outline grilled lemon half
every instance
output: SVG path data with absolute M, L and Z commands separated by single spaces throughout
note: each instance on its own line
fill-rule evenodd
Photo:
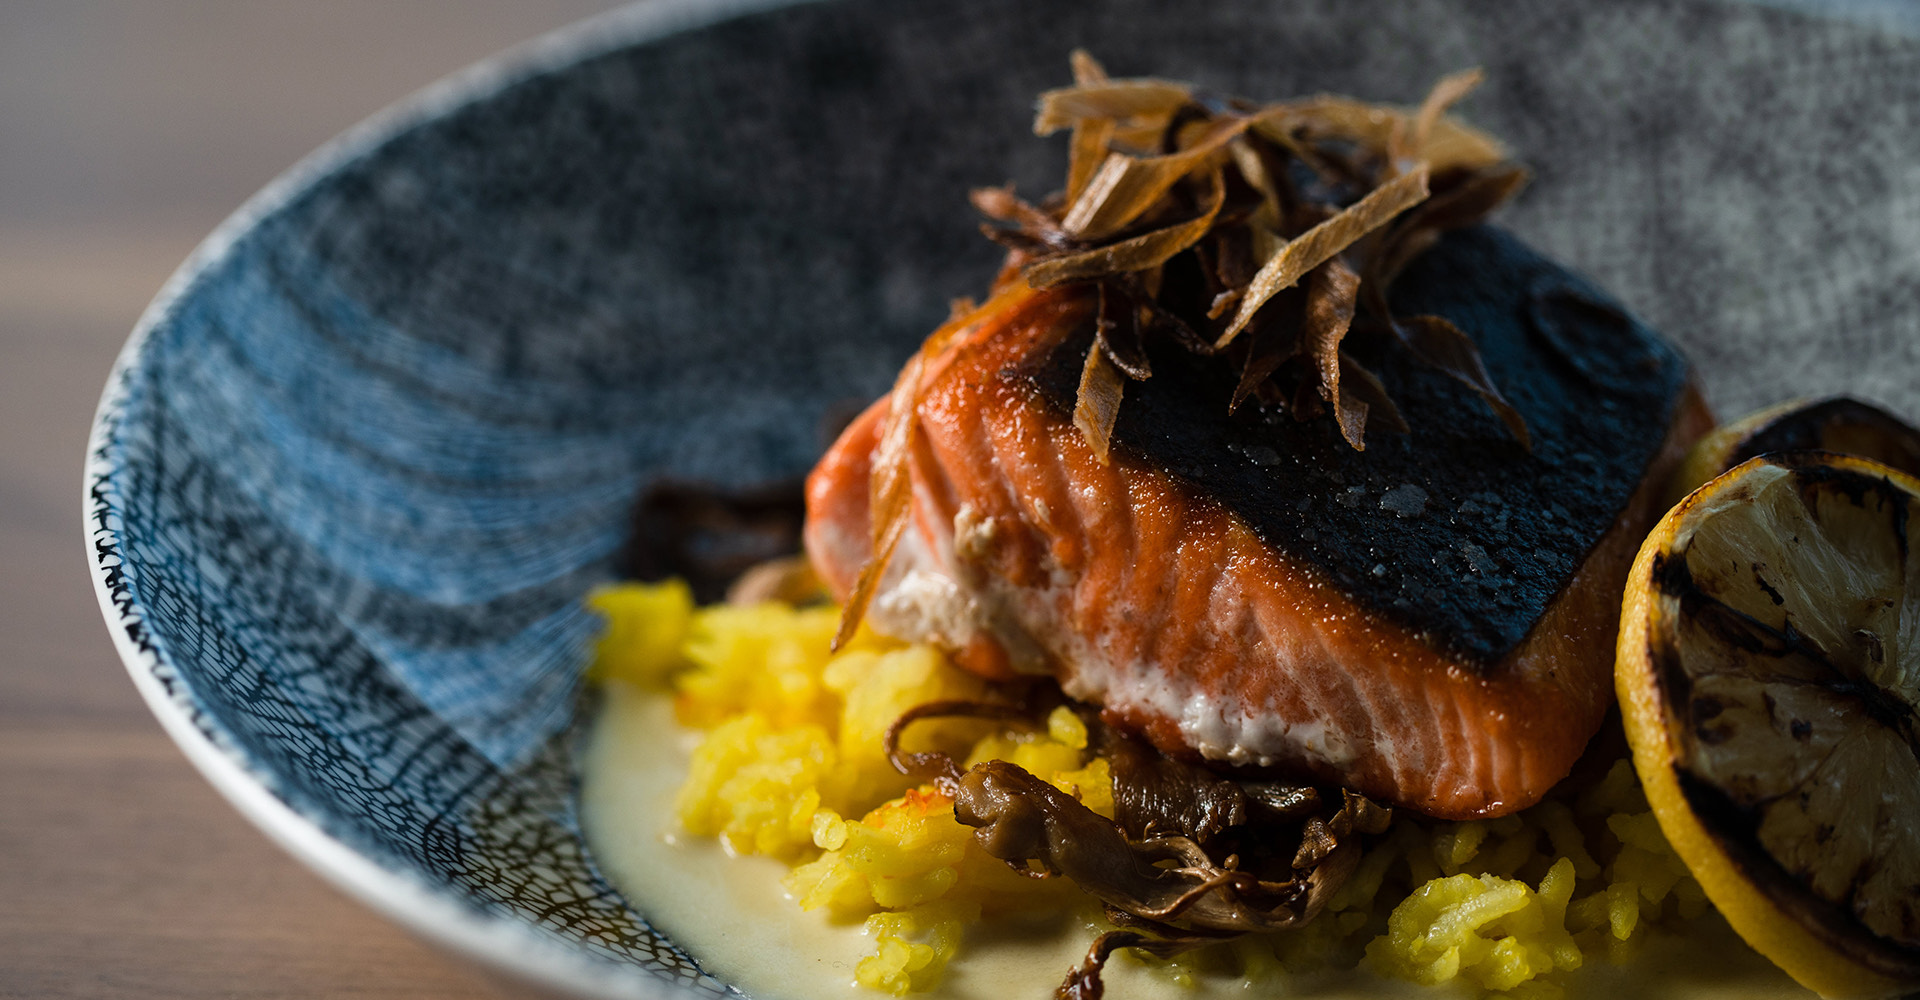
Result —
M 1822 398 L 1794 400 L 1758 411 L 1712 430 L 1693 445 L 1671 480 L 1669 506 L 1714 477 L 1751 458 L 1771 452 L 1823 450 L 1871 458 L 1913 475 L 1920 476 L 1920 430 L 1873 404 L 1843 395 Z
M 1920 988 L 1920 639 L 1920 554 L 1910 549 L 1908 529 L 1920 499 L 1920 480 L 1866 459 L 1819 451 L 1755 457 L 1708 483 L 1671 510 L 1644 543 L 1623 599 L 1616 682 L 1633 759 L 1663 831 L 1731 925 L 1754 947 L 1803 984 L 1827 997 L 1887 997 Z

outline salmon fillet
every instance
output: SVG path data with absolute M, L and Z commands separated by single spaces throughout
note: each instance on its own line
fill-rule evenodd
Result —
M 1497 656 L 1467 648 L 1342 579 L 1341 565 L 1291 551 L 1229 504 L 1138 448 L 1119 447 L 1103 465 L 1059 405 L 1030 376 L 1039 363 L 1090 322 L 1089 299 L 1068 287 L 1022 294 L 1025 300 L 947 345 L 926 367 L 910 457 L 911 523 L 882 578 L 867 619 L 880 632 L 944 646 L 968 669 L 990 677 L 1053 675 L 1070 697 L 1100 705 L 1107 719 L 1174 753 L 1301 774 L 1444 819 L 1496 816 L 1527 807 L 1566 775 L 1601 722 L 1611 700 L 1613 645 L 1622 582 L 1639 543 L 1659 514 L 1665 476 L 1711 420 L 1690 382 L 1675 398 L 1661 439 L 1640 445 L 1651 457 L 1620 493 L 1626 499 L 1597 537 L 1569 537 L 1571 570 L 1521 637 Z M 872 552 L 868 497 L 874 451 L 890 402 L 882 397 L 847 428 L 807 480 L 806 549 L 825 582 L 844 600 Z M 1363 580 L 1375 553 L 1350 554 Z

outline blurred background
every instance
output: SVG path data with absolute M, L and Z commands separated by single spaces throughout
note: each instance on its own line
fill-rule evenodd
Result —
M 253 192 L 332 135 L 429 83 L 499 50 L 618 4 L 603 0 L 0 0 L 0 997 L 459 997 L 491 995 L 486 985 L 318 881 L 254 830 L 197 775 L 142 705 L 108 641 L 83 563 L 79 489 L 89 422 L 112 360 L 147 302 L 195 244 Z

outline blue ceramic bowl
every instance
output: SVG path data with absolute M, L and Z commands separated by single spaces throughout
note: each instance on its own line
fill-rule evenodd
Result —
M 1187 5 L 1141 0 L 858 0 L 790 6 L 658 0 L 545 40 L 442 85 L 331 144 L 256 198 L 201 247 L 141 320 L 108 383 L 88 456 L 87 528 L 101 606 L 135 681 L 175 739 L 221 791 L 287 848 L 372 907 L 495 969 L 562 993 L 651 997 L 725 991 L 605 881 L 578 835 L 571 771 L 576 672 L 594 632 L 579 597 L 610 574 L 630 499 L 654 476 L 748 483 L 803 471 L 819 447 L 818 419 L 842 400 L 872 398 L 953 296 L 980 292 L 999 254 L 976 234 L 966 189 L 1009 181 L 1043 193 L 1062 175 L 1063 145 L 1027 135 L 1033 94 L 1066 81 L 1066 52 L 1085 45 L 1117 73 L 1165 75 L 1270 98 L 1324 89 L 1411 103 L 1442 73 L 1480 63 L 1489 79 L 1465 114 L 1505 137 L 1538 176 L 1504 224 L 1595 277 L 1691 353 L 1723 412 L 1804 394 L 1849 390 L 1913 414 L 1920 347 L 1920 45 L 1900 30 L 1758 6 L 1709 2 L 1413 0 Z

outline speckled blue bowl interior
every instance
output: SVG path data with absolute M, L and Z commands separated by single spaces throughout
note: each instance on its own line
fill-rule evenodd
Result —
M 580 596 L 610 575 L 633 495 L 659 475 L 743 484 L 804 471 L 821 446 L 821 417 L 844 401 L 871 399 L 954 296 L 980 293 L 999 255 L 977 232 L 966 190 L 1009 181 L 1036 195 L 1057 185 L 1065 143 L 1029 135 L 1034 94 L 1067 81 L 1067 51 L 1084 45 L 1119 75 L 1161 74 L 1261 98 L 1325 90 L 1411 103 L 1441 74 L 1478 63 L 1488 78 L 1463 113 L 1506 139 L 1537 178 L 1501 222 L 1596 279 L 1690 353 L 1717 408 L 1731 413 L 1794 395 L 1848 390 L 1913 416 L 1920 396 L 1920 44 L 1899 32 L 1761 6 L 1699 2 L 1435 0 L 1188 4 L 1136 0 L 850 0 L 777 9 L 660 34 L 660 25 L 707 15 L 660 2 L 488 75 L 334 151 L 255 207 L 150 316 L 110 386 L 90 485 L 96 558 L 125 638 L 199 733 L 272 793 L 354 852 L 471 910 L 567 944 L 584 964 L 630 966 L 631 982 L 722 989 L 646 924 L 644 903 L 612 890 L 581 843 L 571 801 L 576 672 L 594 634 Z

